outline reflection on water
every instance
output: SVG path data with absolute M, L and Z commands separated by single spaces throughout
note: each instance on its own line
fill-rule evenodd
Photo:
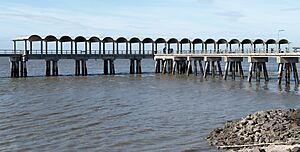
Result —
M 32 76 L 36 74 L 42 76 L 14 79 L 4 77 L 0 78 L 0 150 L 15 151 L 61 151 L 65 150 L 70 151 L 88 150 L 93 151 L 174 151 L 190 150 L 201 151 L 217 151 L 207 144 L 205 137 L 211 129 L 221 126 L 225 121 L 236 119 L 256 111 L 277 108 L 296 108 L 300 106 L 299 87 L 294 85 L 277 85 L 275 77 L 268 82 L 255 82 L 249 83 L 245 80 L 230 80 L 225 81 L 217 77 L 205 79 L 198 76 L 174 75 L 163 75 L 151 73 L 153 69 L 152 61 L 144 61 L 143 71 L 147 74 L 139 75 L 120 74 L 113 76 L 94 75 L 100 72 L 101 64 L 97 63 L 90 63 L 89 71 L 92 75 L 85 77 L 66 76 L 54 77 L 43 77 L 43 65 L 31 65 L 30 72 Z M 65 76 L 73 73 L 72 66 L 59 67 Z M 121 73 L 128 73 L 129 66 L 121 62 L 117 70 Z M 7 74 L 5 64 L 0 60 L 1 74 Z M 74 63 L 66 61 L 66 65 Z

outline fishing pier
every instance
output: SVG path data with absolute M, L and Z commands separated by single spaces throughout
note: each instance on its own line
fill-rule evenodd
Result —
M 184 74 L 188 75 L 193 74 L 207 78 L 209 74 L 213 77 L 217 76 L 226 80 L 230 75 L 233 80 L 238 76 L 242 79 L 247 78 L 244 74 L 243 64 L 249 63 L 247 79 L 250 83 L 254 79 L 259 82 L 262 76 L 265 81 L 269 81 L 269 77 L 267 65 L 270 58 L 275 58 L 278 65 L 278 81 L 279 85 L 285 77 L 286 83 L 290 83 L 292 74 L 295 84 L 299 84 L 299 80 L 297 68 L 297 63 L 299 63 L 300 52 L 295 49 L 291 49 L 289 45 L 289 41 L 285 39 L 278 40 L 270 39 L 266 40 L 258 39 L 253 40 L 247 39 L 240 40 L 236 39 L 232 39 L 228 41 L 225 39 L 208 39 L 204 41 L 198 38 L 192 40 L 185 38 L 178 40 L 174 38 L 166 40 L 163 38 L 158 38 L 154 40 L 150 38 L 140 39 L 135 37 L 130 39 L 122 37 L 115 39 L 108 37 L 101 39 L 97 37 L 91 37 L 87 38 L 80 36 L 73 38 L 69 36 L 63 36 L 58 38 L 52 35 L 44 37 L 37 35 L 30 35 L 32 36 L 17 38 L 13 40 L 14 46 L 12 50 L 6 50 L 0 51 L 0 57 L 9 57 L 11 66 L 11 77 L 27 77 L 27 63 L 31 60 L 45 60 L 45 76 L 59 76 L 59 60 L 64 59 L 74 60 L 74 70 L 76 76 L 84 76 L 88 75 L 88 68 L 86 63 L 91 59 L 96 59 L 103 60 L 103 75 L 116 74 L 114 61 L 120 59 L 125 59 L 129 60 L 130 67 L 129 74 L 142 74 L 142 59 L 154 59 L 155 63 L 155 73 L 170 74 Z M 221 62 L 225 63 L 223 68 Z M 21 42 L 21 49 L 18 48 Z M 52 46 L 50 50 L 49 44 Z

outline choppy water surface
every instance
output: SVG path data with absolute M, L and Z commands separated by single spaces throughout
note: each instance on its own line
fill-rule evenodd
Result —
M 300 107 L 300 100 L 298 87 L 293 85 L 286 87 L 285 85 L 277 86 L 274 78 L 268 83 L 262 83 L 240 81 L 238 77 L 236 81 L 230 80 L 226 81 L 210 78 L 205 80 L 192 76 L 164 76 L 152 73 L 153 69 L 153 61 L 144 61 L 143 69 L 146 74 L 138 75 L 119 74 L 115 76 L 96 75 L 100 70 L 100 63 L 94 61 L 89 63 L 89 73 L 96 74 L 85 77 L 73 77 L 73 61 L 63 61 L 60 65 L 60 73 L 69 76 L 51 77 L 43 77 L 44 69 L 44 62 L 32 61 L 29 65 L 29 75 L 38 75 L 34 77 L 12 79 L 7 77 L 9 65 L 7 60 L 0 58 L 1 73 L 0 84 L 0 151 L 32 150 L 37 151 L 71 151 L 75 150 L 102 151 L 181 151 L 185 150 L 206 151 L 215 151 L 215 149 L 209 146 L 205 138 L 211 129 L 221 126 L 225 121 L 239 118 L 256 111 L 274 108 L 293 108 Z M 118 61 L 117 66 L 117 72 L 122 73 L 128 72 L 128 61 Z

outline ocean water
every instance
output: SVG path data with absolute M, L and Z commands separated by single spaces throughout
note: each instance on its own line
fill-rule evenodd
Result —
M 74 60 L 59 61 L 59 77 L 44 77 L 44 61 L 29 61 L 28 66 L 29 78 L 9 78 L 9 63 L 7 58 L 0 58 L 0 151 L 134 151 L 218 151 L 209 145 L 205 138 L 212 128 L 221 127 L 226 121 L 237 119 L 254 112 L 268 109 L 287 108 L 300 108 L 299 87 L 294 85 L 276 84 L 276 64 L 268 64 L 271 80 L 267 83 L 254 81 L 250 83 L 239 78 L 234 81 L 229 78 L 226 82 L 217 77 L 205 79 L 193 75 L 189 76 L 183 75 L 163 75 L 154 73 L 154 62 L 150 60 L 143 60 L 143 75 L 129 75 L 129 60 L 121 60 L 116 62 L 116 76 L 103 76 L 102 71 L 102 61 L 88 60 L 88 71 L 90 75 L 86 77 L 74 77 Z M 247 63 L 244 63 L 245 73 L 247 70 Z

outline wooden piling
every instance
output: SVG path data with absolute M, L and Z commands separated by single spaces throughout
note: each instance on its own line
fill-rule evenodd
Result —
M 259 61 L 256 65 L 256 81 L 260 82 L 258 81 L 260 81 L 261 67 L 261 63 Z
M 103 63 L 104 69 L 103 67 L 104 73 L 104 75 L 108 75 L 108 60 L 104 60 Z
M 166 74 L 167 70 L 167 60 L 163 60 L 163 68 L 162 73 L 165 74 Z
M 251 62 L 249 66 L 248 77 L 248 82 L 251 82 L 252 78 L 252 74 L 253 70 L 252 72 L 253 68 L 253 64 L 255 63 Z
M 285 69 L 286 73 L 286 84 L 290 84 L 290 63 L 285 63 L 285 67 L 286 71 Z
M 167 63 L 168 61 L 168 73 L 171 74 L 172 72 L 172 60 L 168 60 Z
M 50 76 L 51 74 L 51 61 L 50 60 L 46 60 L 45 70 L 46 76 Z
M 197 76 L 197 60 L 194 60 L 194 68 L 193 66 L 194 70 L 194 75 Z
M 176 72 L 176 68 L 178 65 L 177 66 L 178 63 L 176 62 L 179 62 L 174 60 L 173 62 L 173 66 L 172 73 L 174 76 Z
M 293 72 L 295 84 L 298 85 L 299 83 L 299 79 L 297 69 L 296 63 L 292 63 Z
M 19 70 L 20 72 L 19 65 L 19 61 L 15 61 L 16 66 L 15 73 L 15 77 L 19 77 Z
M 223 75 L 223 74 L 220 61 L 217 61 L 217 63 L 219 75 L 221 78 Z
M 238 69 L 240 76 L 241 79 L 244 79 L 244 74 L 242 64 L 242 62 L 238 62 Z
M 24 62 L 22 61 L 20 61 L 20 77 L 24 77 Z
M 235 67 L 235 62 L 234 61 L 232 62 L 231 63 L 232 72 L 231 70 L 232 75 L 232 79 L 235 80 L 235 76 L 236 70 L 235 71 L 236 65 Z
M 211 61 L 212 70 L 211 68 L 212 73 L 212 77 L 215 78 L 216 72 L 216 70 L 215 61 Z
M 58 61 L 57 60 L 53 60 L 52 63 L 52 76 L 58 76 Z
M 224 74 L 224 75 L 223 79 L 226 80 L 227 80 L 228 72 L 229 65 L 229 61 L 226 61 L 225 65 Z
M 199 65 L 199 73 L 201 77 L 202 75 L 203 77 L 204 73 L 202 62 L 201 60 L 198 61 Z
M 207 77 L 209 70 L 209 61 L 205 61 L 205 65 L 204 74 L 204 78 L 208 78 Z
M 193 62 L 188 60 L 187 63 L 188 63 L 187 68 L 186 74 L 189 76 L 190 74 L 191 66 L 191 62 Z
M 142 62 L 141 61 L 143 60 L 138 60 L 138 66 L 137 64 L 138 68 L 138 74 L 142 74 Z
M 267 70 L 266 63 L 264 62 L 262 66 L 263 66 L 263 70 L 265 81 L 269 81 L 268 71 Z
M 114 65 L 113 60 L 109 59 L 111 60 L 107 60 L 109 61 L 109 74 L 112 75 L 114 74 Z M 133 70 L 134 72 L 134 68 L 133 66 Z M 134 60 L 133 59 L 133 61 L 134 61 Z
M 282 75 L 283 69 L 283 63 L 279 63 L 278 74 L 278 82 L 277 80 L 278 84 L 281 84 L 282 78 L 283 73 Z

